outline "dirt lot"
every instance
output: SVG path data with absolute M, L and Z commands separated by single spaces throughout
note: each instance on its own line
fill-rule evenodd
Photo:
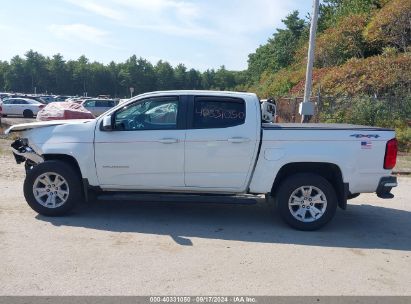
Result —
M 0 139 L 0 295 L 151 295 L 155 294 L 194 295 L 214 295 L 219 294 L 240 295 L 411 295 L 411 203 L 409 199 L 411 178 L 400 178 L 400 187 L 394 190 L 396 198 L 392 200 L 382 200 L 373 195 L 362 195 L 353 201 L 347 211 L 339 211 L 333 221 L 325 229 L 315 232 L 303 232 L 295 231 L 284 225 L 278 217 L 272 219 L 264 203 L 250 206 L 183 203 L 112 202 L 100 202 L 83 208 L 70 217 L 48 218 L 37 215 L 26 204 L 22 193 L 23 167 L 15 164 L 8 150 L 8 142 Z

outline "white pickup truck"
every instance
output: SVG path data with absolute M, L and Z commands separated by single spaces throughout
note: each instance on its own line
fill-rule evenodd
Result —
M 265 194 L 269 201 L 275 202 L 281 217 L 292 227 L 303 230 L 314 230 L 329 222 L 338 207 L 346 209 L 347 200 L 365 192 L 371 193 L 376 192 L 379 197 L 392 198 L 391 188 L 397 186 L 396 178 L 390 174 L 396 162 L 397 144 L 393 130 L 372 127 L 338 124 L 285 124 L 263 123 L 259 97 L 251 93 L 200 91 L 167 91 L 142 94 L 113 108 L 94 120 L 49 121 L 11 126 L 6 132 L 22 131 L 21 138 L 15 141 L 12 146 L 17 163 L 25 162 L 27 174 L 24 184 L 24 195 L 29 205 L 40 214 L 54 216 L 65 214 L 81 201 L 87 200 L 91 190 L 95 193 L 112 194 L 122 191 L 122 197 L 137 193 L 193 195 L 203 195 L 212 196 L 216 202 L 230 196 Z

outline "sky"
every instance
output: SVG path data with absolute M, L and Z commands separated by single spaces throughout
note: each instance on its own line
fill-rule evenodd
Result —
M 76 59 L 83 54 L 92 61 L 98 61 L 106 64 L 111 61 L 122 62 L 134 54 L 138 57 L 143 57 L 154 64 L 161 59 L 175 65 L 182 63 L 189 68 L 195 68 L 203 71 L 209 68 L 218 68 L 223 65 L 229 70 L 242 70 L 247 68 L 248 54 L 252 53 L 259 45 L 264 44 L 277 28 L 282 28 L 281 19 L 294 10 L 299 10 L 301 18 L 311 11 L 311 0 L 144 0 L 12 0 L 0 0 L 1 5 L 0 16 L 0 60 L 9 60 L 16 55 L 22 55 L 30 49 L 49 57 L 58 53 L 62 54 L 66 60 Z

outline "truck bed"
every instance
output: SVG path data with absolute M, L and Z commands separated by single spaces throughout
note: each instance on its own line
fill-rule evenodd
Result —
M 260 149 L 260 153 L 250 187 L 252 192 L 260 193 L 259 191 L 269 188 L 281 168 L 289 163 L 302 163 L 306 164 L 319 163 L 336 165 L 341 171 L 344 183 L 349 184 L 349 192 L 354 193 L 364 193 L 375 192 L 381 177 L 390 175 L 390 170 L 384 169 L 383 165 L 387 141 L 395 138 L 395 132 L 391 129 L 349 124 L 324 124 L 312 123 L 308 124 L 290 123 L 262 123 L 262 141 Z

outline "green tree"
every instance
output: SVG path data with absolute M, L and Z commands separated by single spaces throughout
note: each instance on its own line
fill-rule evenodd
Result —
M 230 90 L 234 88 L 236 84 L 235 81 L 235 77 L 233 72 L 227 70 L 223 64 L 216 72 L 215 77 L 215 83 L 216 89 L 223 90 Z
M 216 74 L 214 69 L 208 69 L 202 74 L 201 79 L 201 83 L 203 88 L 206 89 L 211 89 L 215 88 L 215 74 Z
M 74 83 L 74 87 L 76 94 L 78 94 L 82 95 L 87 93 L 88 95 L 87 89 L 88 91 L 89 71 L 89 60 L 83 55 L 77 59 L 78 60 L 74 62 L 73 77 Z
M 119 66 L 113 61 L 111 61 L 107 67 L 109 75 L 110 75 L 110 79 L 111 95 L 115 97 L 118 97 L 119 95 Z
M 51 92 L 67 93 L 71 90 L 67 85 L 69 81 L 69 76 L 66 67 L 66 63 L 63 58 L 62 54 L 56 54 L 50 59 L 48 63 L 48 67 L 50 78 L 50 83 L 49 87 Z
M 187 69 L 184 64 L 181 64 L 181 63 L 177 65 L 174 70 L 175 80 L 175 89 L 184 89 L 186 88 L 187 78 Z
M 8 71 L 6 71 L 5 78 L 5 86 L 7 90 L 11 91 L 20 92 L 24 92 L 28 90 L 29 86 L 25 84 L 30 83 L 30 79 L 27 76 L 25 65 L 25 60 L 18 55 L 13 57 L 10 61 L 10 67 Z
M 6 76 L 10 67 L 8 62 L 6 61 L 0 61 L 0 90 L 2 91 L 6 91 Z
M 248 64 L 248 72 L 250 79 L 254 82 L 258 80 L 264 71 L 276 72 L 282 68 L 289 66 L 293 62 L 294 54 L 301 44 L 301 39 L 307 26 L 304 20 L 300 19 L 298 11 L 294 11 L 281 21 L 285 24 L 285 29 L 277 29 L 273 36 L 268 40 L 267 44 L 261 46 L 257 48 L 256 52 L 249 55 Z
M 25 55 L 26 59 L 25 61 L 26 69 L 30 78 L 30 87 L 29 92 L 34 92 L 36 88 L 40 90 L 47 90 L 47 82 L 48 74 L 47 76 L 46 58 L 42 55 L 30 49 Z
M 190 69 L 187 74 L 187 79 L 186 88 L 189 89 L 200 89 L 202 88 L 201 77 L 201 73 L 198 71 L 194 69 Z
M 51 57 L 45 57 L 37 52 L 31 50 L 26 53 L 25 58 L 18 56 L 13 57 L 10 62 L 0 61 L 0 89 L 26 93 L 32 93 L 35 86 L 38 93 L 44 93 L 82 95 L 86 93 L 90 96 L 95 96 L 101 94 L 115 96 L 129 96 L 129 88 L 134 86 L 135 94 L 158 90 L 215 88 L 219 87 L 232 89 L 239 85 L 244 84 L 244 73 L 229 71 L 223 67 L 217 71 L 208 70 L 203 73 L 195 69 L 189 69 L 183 64 L 179 64 L 174 68 L 167 62 L 161 60 L 154 66 L 146 59 L 133 55 L 124 62 L 120 63 L 111 62 L 107 65 L 97 62 L 90 62 L 88 58 L 83 55 L 76 60 L 65 61 L 61 54 L 57 54 Z
M 163 62 L 161 59 L 160 61 L 158 61 L 154 68 L 156 76 L 156 89 L 159 90 L 169 90 L 174 88 L 175 80 L 174 70 L 172 66 L 167 62 Z

